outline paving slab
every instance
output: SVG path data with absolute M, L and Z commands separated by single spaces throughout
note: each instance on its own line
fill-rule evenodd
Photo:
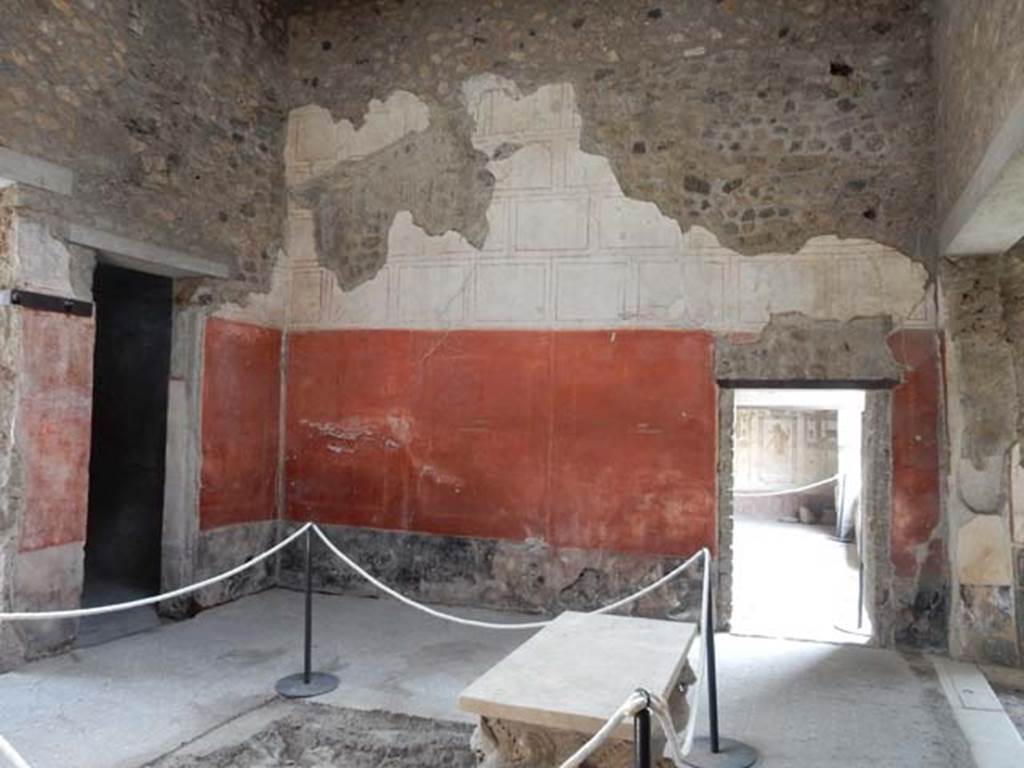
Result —
M 196 618 L 38 662 L 0 676 L 0 732 L 37 768 L 134 768 L 204 739 L 223 745 L 249 737 L 269 722 L 264 709 L 288 713 L 290 705 L 274 695 L 275 679 L 300 670 L 302 594 L 274 589 L 200 614 Z M 718 635 L 722 734 L 755 745 L 763 757 L 757 768 L 968 768 L 975 763 L 930 663 L 888 650 Z M 470 722 L 474 718 L 456 708 L 457 695 L 469 684 L 531 636 L 531 631 L 490 631 L 449 624 L 388 600 L 316 595 L 314 667 L 339 674 L 341 685 L 319 703 L 362 710 L 377 709 L 416 716 Z M 522 620 L 515 614 L 453 609 L 462 615 L 501 621 Z M 698 734 L 706 733 L 706 707 L 701 699 Z
M 955 718 L 968 743 L 973 758 L 978 768 L 1019 768 L 1024 765 L 1024 742 L 986 679 L 976 665 L 933 656 L 932 661 Z

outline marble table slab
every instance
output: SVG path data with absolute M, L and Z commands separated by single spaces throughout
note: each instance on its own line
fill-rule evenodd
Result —
M 695 624 L 642 618 L 565 612 L 467 687 L 458 699 L 460 709 L 481 716 L 481 722 L 496 720 L 592 735 L 634 690 L 641 687 L 676 703 L 681 699 L 681 686 L 692 681 L 686 657 L 697 634 Z M 632 741 L 632 721 L 624 721 L 613 735 L 618 740 Z

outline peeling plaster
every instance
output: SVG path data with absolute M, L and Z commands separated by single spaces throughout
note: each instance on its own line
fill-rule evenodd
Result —
M 336 453 L 355 453 L 360 444 L 380 445 L 388 450 L 397 450 L 408 442 L 409 434 L 408 424 L 400 418 L 388 417 L 386 422 L 392 434 L 381 434 L 378 422 L 358 417 L 353 417 L 342 422 L 335 423 L 301 420 L 301 424 L 313 430 L 318 434 L 339 442 L 326 444 L 327 450 Z
M 1020 436 L 1021 393 L 1016 373 L 1017 361 L 1022 353 L 1015 350 L 1014 337 L 1019 332 L 1015 322 L 1011 331 L 1014 306 L 1024 301 L 1024 291 L 1017 296 L 1007 291 L 1015 283 L 1010 279 L 1018 267 L 1008 256 L 992 256 L 960 261 L 948 260 L 945 265 L 943 282 L 947 319 L 948 370 L 952 388 L 949 405 L 952 467 L 957 495 L 972 513 L 998 514 L 1005 499 L 1002 476 L 1005 456 Z M 1024 335 L 1016 340 L 1016 347 L 1024 351 Z
M 301 5 L 290 19 L 291 105 L 315 104 L 354 120 L 370 100 L 403 88 L 449 112 L 461 111 L 459 84 L 474 76 L 496 71 L 529 94 L 549 82 L 571 82 L 580 100 L 584 150 L 608 157 L 628 196 L 655 204 L 686 231 L 698 224 L 713 232 L 728 247 L 744 254 L 798 250 L 810 237 L 829 233 L 876 239 L 925 261 L 930 236 L 933 112 L 929 69 L 927 9 L 915 4 L 894 7 L 890 2 L 765 4 L 759 0 L 701 4 L 652 16 L 643 2 L 556 8 L 539 0 L 511 3 L 452 2 L 441 15 L 417 2 L 375 7 L 372 14 L 356 2 Z
M 953 596 L 951 651 L 961 658 L 1016 665 L 1024 655 L 1019 627 L 1024 627 L 1024 590 L 1015 578 L 1013 562 L 1022 555 L 1019 505 L 1020 445 L 1024 415 L 1024 244 L 1019 244 L 1005 254 L 945 260 L 942 281 L 946 334 L 946 371 L 950 461 L 947 512 L 951 534 L 949 555 L 957 581 Z
M 21 359 L 21 331 L 18 313 L 11 307 L 0 306 L 0 610 L 10 610 L 15 593 L 14 584 L 18 529 L 23 503 L 23 482 L 15 435 L 18 404 L 18 375 Z M 0 190 L 0 289 L 13 284 L 15 269 L 15 219 L 12 209 L 4 204 L 10 200 L 10 193 Z M 11 624 L 0 622 L 0 672 L 20 660 L 24 651 L 20 637 Z
M 886 317 L 856 318 L 846 322 L 814 320 L 798 313 L 786 313 L 773 316 L 757 338 L 722 338 L 716 346 L 715 375 L 719 381 L 762 381 L 769 382 L 819 381 L 895 383 L 899 381 L 901 370 L 885 341 L 892 329 L 891 320 Z
M 1010 558 L 1009 538 L 1006 520 L 1002 516 L 982 515 L 975 515 L 957 533 L 957 576 L 961 584 L 982 585 L 1009 585 L 1013 580 Z
M 486 169 L 487 156 L 474 150 L 469 139 L 470 123 L 466 113 L 433 111 L 429 126 L 401 133 L 401 139 L 391 141 L 360 159 L 340 159 L 333 167 L 298 184 L 292 191 L 293 200 L 313 211 L 318 262 L 334 272 L 342 289 L 351 290 L 375 276 L 387 259 L 387 234 L 398 211 L 410 211 L 415 222 L 427 233 L 438 236 L 450 230 L 460 231 L 473 246 L 481 247 L 487 235 L 486 213 L 495 179 Z M 376 128 L 388 134 L 388 122 L 369 124 L 369 118 L 363 131 Z
M 352 141 L 339 141 L 337 125 L 321 107 L 305 106 L 291 112 L 288 158 L 294 205 L 314 205 L 311 234 L 293 234 L 289 246 L 293 263 L 301 263 L 307 253 L 335 272 L 346 295 L 335 300 L 356 325 L 374 327 L 388 313 L 386 276 L 379 271 L 390 261 L 445 259 L 444 269 L 422 270 L 415 289 L 424 305 L 416 327 L 452 327 L 461 323 L 469 296 L 494 269 L 481 276 L 481 261 L 505 254 L 525 263 L 514 272 L 501 273 L 514 282 L 495 288 L 497 301 L 513 301 L 515 306 L 484 311 L 485 325 L 546 325 L 562 317 L 607 325 L 655 324 L 691 328 L 759 329 L 776 313 L 798 311 L 818 319 L 847 321 L 860 316 L 887 314 L 898 324 L 928 325 L 933 312 L 927 269 L 900 253 L 870 240 L 845 240 L 831 236 L 811 237 L 797 254 L 776 253 L 752 259 L 727 248 L 710 232 L 696 225 L 684 234 L 678 222 L 650 203 L 627 197 L 609 159 L 581 149 L 582 119 L 571 83 L 544 84 L 527 94 L 509 79 L 489 72 L 462 82 L 462 116 L 468 119 L 476 169 L 495 181 L 469 230 L 456 221 L 436 222 L 439 233 L 421 225 L 422 210 L 397 210 L 392 178 L 363 164 L 404 150 L 422 151 L 414 109 L 423 103 L 410 94 L 376 103 Z M 571 274 L 584 307 L 550 305 L 574 299 L 554 295 L 515 298 L 538 258 L 549 259 L 548 273 Z M 629 268 L 624 260 L 638 263 L 640 286 L 608 284 L 610 260 Z M 638 289 L 638 304 L 629 298 L 611 312 L 600 305 Z M 438 218 L 455 211 L 460 217 L 467 207 L 438 208 L 421 201 Z M 430 167 L 406 161 L 402 174 L 427 173 Z M 558 259 L 576 254 L 593 257 L 574 266 Z M 376 149 L 378 154 L 363 159 L 357 147 Z M 827 260 L 835 261 L 829 272 L 815 266 Z M 400 321 L 412 319 L 403 308 Z M 386 240 L 378 231 L 387 224 Z M 483 231 L 483 241 L 470 236 Z M 721 283 L 739 281 L 735 288 Z

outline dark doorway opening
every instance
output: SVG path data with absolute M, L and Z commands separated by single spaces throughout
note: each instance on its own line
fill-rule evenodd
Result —
M 89 498 L 83 598 L 85 606 L 125 601 L 160 591 L 162 522 L 172 315 L 172 280 L 103 264 L 95 269 L 93 289 L 96 309 L 96 328 Z M 122 614 L 113 614 L 85 619 L 80 626 L 79 645 L 88 645 L 144 629 L 158 622 L 154 609 L 144 608 Z

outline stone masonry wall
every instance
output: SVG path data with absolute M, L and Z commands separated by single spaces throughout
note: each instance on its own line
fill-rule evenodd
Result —
M 75 173 L 75 185 L 70 197 L 21 186 L 17 191 L 20 209 L 35 220 L 51 222 L 46 238 L 66 237 L 69 221 L 229 265 L 232 281 L 178 282 L 172 366 L 169 457 L 164 510 L 163 583 L 167 589 L 189 583 L 224 563 L 239 563 L 273 532 L 274 523 L 239 523 L 228 530 L 199 531 L 201 382 L 205 320 L 214 312 L 228 320 L 280 328 L 284 321 L 282 272 L 275 268 L 280 252 L 285 205 L 282 156 L 285 110 L 285 13 L 277 0 L 84 0 L 80 2 L 4 0 L 0 7 L 0 146 L 63 165 Z M 32 556 L 37 585 L 8 586 L 8 592 L 23 604 L 75 600 L 82 572 L 42 550 Z M 47 271 L 68 272 L 88 291 L 92 254 L 74 253 L 68 258 L 25 264 L 40 272 L 17 274 L 16 286 L 69 296 L 69 286 L 39 283 Z M 276 453 L 270 446 L 269 503 L 274 514 Z M 16 368 L 23 365 L 18 346 L 7 345 Z M 200 603 L 217 602 L 228 593 L 201 595 Z M 277 377 L 277 358 L 271 359 L 270 393 Z M 43 594 L 45 584 L 60 585 L 60 594 Z M 20 516 L 30 518 L 38 505 L 28 504 Z M 269 577 L 263 572 L 250 581 L 257 587 Z M 77 446 L 88 452 L 88 430 Z M 238 426 L 265 432 L 263 423 Z M 35 652 L 53 644 L 33 641 Z M 67 551 L 65 560 L 74 564 L 75 551 Z M 20 501 L 15 489 L 5 501 Z M 225 472 L 224 483 L 239 483 Z M 230 435 L 212 435 L 223 443 Z
M 9 307 L 0 307 L 0 610 L 9 610 L 13 593 L 14 565 L 16 557 L 18 524 L 21 509 L 20 472 L 15 445 L 18 367 L 21 334 L 17 314 Z M 0 284 L 9 285 L 14 275 L 14 214 L 10 190 L 0 190 Z M 21 639 L 10 625 L 0 625 L 0 670 L 22 655 Z
M 324 525 L 324 530 L 339 549 L 353 554 L 382 581 L 417 600 L 435 604 L 472 606 L 553 615 L 565 610 L 590 611 L 634 592 L 638 587 L 655 581 L 683 562 L 678 558 L 565 547 L 555 548 L 539 540 L 519 541 L 486 538 L 442 536 L 408 532 L 391 532 L 358 527 Z M 617 612 L 625 614 L 696 621 L 700 607 L 700 564 L 669 584 Z M 336 559 L 325 547 L 316 542 L 314 560 L 315 589 L 376 597 L 380 593 Z M 281 584 L 294 588 L 302 588 L 304 559 L 302 546 L 292 546 L 281 557 Z M 297 525 L 285 524 L 281 533 L 291 533 Z
M 8 0 L 11 21 L 0 26 L 0 93 L 11 93 L 13 108 L 0 110 L 0 144 L 70 166 L 79 178 L 72 200 L 39 195 L 32 204 L 127 235 L 231 263 L 247 287 L 274 291 L 243 306 L 223 305 L 223 318 L 285 326 L 285 334 L 332 335 L 339 346 L 369 328 L 433 333 L 437 340 L 404 362 L 419 366 L 450 351 L 451 331 L 517 329 L 535 335 L 598 330 L 611 348 L 619 331 L 758 332 L 782 313 L 796 312 L 828 351 L 844 341 L 836 329 L 865 316 L 880 327 L 928 329 L 935 322 L 927 274 L 933 201 L 933 90 L 928 71 L 929 19 L 925 5 L 884 0 L 742 0 L 611 3 L 448 0 L 299 0 L 285 25 L 276 3 L 208 0 L 54 2 L 40 6 Z M 535 585 L 516 582 L 521 571 L 550 581 L 527 609 L 588 605 L 624 588 L 608 575 L 624 567 L 630 586 L 668 567 L 665 557 L 594 551 L 540 542 L 352 531 L 341 516 L 334 532 L 373 557 L 402 541 L 408 554 L 432 563 L 455 545 L 470 549 L 468 589 L 389 563 L 399 583 L 421 584 L 424 598 L 503 605 Z M 174 546 L 197 555 L 172 582 L 255 551 L 274 533 L 273 521 L 197 531 L 192 520 Z M 189 309 L 190 341 L 178 339 L 187 447 L 197 443 L 204 318 Z M 442 522 L 453 508 L 478 512 L 447 475 L 425 473 L 412 478 L 410 511 Z M 343 434 L 316 467 L 333 487 L 351 441 Z M 659 432 L 627 403 L 616 426 L 642 442 Z M 288 195 L 288 265 L 273 264 Z M 492 407 L 469 368 L 465 395 Z M 194 513 L 192 477 L 183 473 L 182 509 Z M 664 489 L 652 487 L 642 503 L 658 504 Z M 240 590 L 257 587 L 271 576 L 262 572 Z M 482 435 L 490 422 L 459 425 Z M 232 588 L 208 598 L 213 603 L 239 593 Z M 598 368 L 593 354 L 572 362 Z M 453 496 L 422 494 L 434 484 Z
M 77 606 L 80 593 L 87 503 L 91 410 L 93 319 L 0 305 L 0 499 L 0 605 L 17 611 Z M 16 188 L 5 191 L 0 216 L 0 290 L 16 287 L 90 301 L 92 292 L 83 276 L 92 266 L 85 254 L 76 255 L 77 270 L 68 247 L 55 235 L 50 221 L 21 208 Z M 74 621 L 15 624 L 0 629 L 0 669 L 25 658 L 65 648 L 74 636 Z
M 207 0 L 47 2 L 4 0 L 0 14 L 0 145 L 67 166 L 77 174 L 73 198 L 41 194 L 38 204 L 89 225 L 226 263 L 251 286 L 265 287 L 279 246 L 283 208 L 280 151 L 285 103 L 283 76 L 285 40 L 283 18 L 270 0 Z
M 1024 394 L 1024 252 L 1020 244 L 1006 253 L 944 261 L 941 266 L 949 452 L 946 507 L 949 531 L 948 555 L 952 571 L 950 651 L 959 656 L 1002 664 L 1020 664 L 1024 659 L 1024 476 L 1020 463 Z M 995 136 L 1024 98 L 1024 3 L 1020 0 L 936 0 L 933 30 L 933 68 L 937 101 L 936 160 L 936 195 L 938 222 L 944 221 L 971 181 Z
M 948 540 L 940 496 L 941 397 L 939 344 L 935 330 L 907 329 L 893 331 L 886 318 L 858 318 L 843 324 L 813 320 L 796 314 L 776 315 L 757 339 L 742 335 L 718 338 L 716 348 L 716 379 L 739 386 L 769 386 L 787 382 L 869 388 L 864 457 L 867 469 L 865 500 L 867 508 L 868 607 L 878 640 L 884 644 L 895 642 L 916 647 L 945 648 L 949 622 L 949 574 L 944 549 Z M 878 387 L 885 391 L 884 402 L 872 396 Z M 729 508 L 720 507 L 720 521 Z
M 694 175 L 687 164 L 706 161 L 701 140 L 688 141 L 687 125 L 723 121 L 723 101 L 777 137 L 792 129 L 819 137 L 857 122 L 849 103 L 795 111 L 788 126 L 772 123 L 768 90 L 755 107 L 735 101 L 758 98 L 733 81 L 740 60 L 755 67 L 739 17 L 767 7 L 732 3 L 724 10 L 695 4 L 622 10 L 621 24 L 569 17 L 524 3 L 507 10 L 481 4 L 476 15 L 460 19 L 461 4 L 350 5 L 345 21 L 308 6 L 291 20 L 292 102 L 285 159 L 288 185 L 288 393 L 285 472 L 289 517 L 334 523 L 356 556 L 375 561 L 387 547 L 406 547 L 426 564 L 445 551 L 471 552 L 462 571 L 433 571 L 395 561 L 381 563 L 395 579 L 438 601 L 506 605 L 518 588 L 490 561 L 491 551 L 529 551 L 536 570 L 557 580 L 534 589 L 546 608 L 563 585 L 627 551 L 644 568 L 658 567 L 657 553 L 686 554 L 708 538 L 680 539 L 693 525 L 693 460 L 680 461 L 668 428 L 674 420 L 716 419 L 706 402 L 651 421 L 639 394 L 651 384 L 622 384 L 621 371 L 642 371 L 664 353 L 649 348 L 628 366 L 582 354 L 569 360 L 537 354 L 533 378 L 504 375 L 509 338 L 531 348 L 564 348 L 597 331 L 608 349 L 656 334 L 710 332 L 749 379 L 902 383 L 905 363 L 886 346 L 905 331 L 934 339 L 934 302 L 922 250 L 906 242 L 926 242 L 931 201 L 887 209 L 916 221 L 914 236 L 887 236 L 902 226 L 873 207 L 843 218 L 863 184 L 830 178 L 847 192 L 809 197 L 799 216 L 790 205 L 743 208 L 730 219 L 730 195 L 778 195 L 843 172 L 842 152 L 812 138 L 824 165 L 804 157 L 803 142 L 774 144 L 756 129 L 743 134 L 755 158 L 735 147 L 713 176 Z M 517 472 L 543 442 L 506 433 L 565 396 L 583 397 L 583 381 L 608 414 L 568 422 L 556 453 L 575 450 L 599 429 L 608 429 L 607 446 L 661 442 L 658 459 L 675 474 L 666 484 L 599 450 L 601 468 L 622 478 L 613 495 L 624 512 L 607 519 L 513 493 L 519 477 L 544 478 L 545 471 Z M 694 80 L 733 89 L 718 99 L 688 101 L 687 82 L 659 82 L 649 45 L 623 46 L 627 60 L 585 71 L 588 53 L 554 62 L 548 50 L 514 63 L 484 56 L 485 35 L 450 54 L 457 25 L 523 11 L 525 25 L 553 51 L 575 53 L 609 39 L 657 38 L 660 22 L 686 10 L 688 20 L 724 13 L 731 29 L 717 54 L 676 47 L 673 67 L 692 67 Z M 914 63 L 902 75 L 903 97 L 923 100 L 886 141 L 926 140 L 927 82 L 916 88 Z M 677 544 L 672 550 L 634 544 L 608 521 L 629 514 Z M 908 511 L 913 556 L 938 519 L 937 476 L 930 476 L 924 526 Z M 895 596 L 881 561 L 878 594 L 897 612 L 917 599 L 917 568 Z M 816 26 L 786 51 L 810 67 L 817 56 L 807 39 L 831 49 L 837 41 Z M 780 4 L 767 17 L 796 13 L 836 21 L 846 7 Z M 921 645 L 944 643 L 946 601 L 925 619 Z M 643 135 L 626 146 L 597 142 L 602 120 Z M 799 367 L 778 366 L 766 347 L 782 342 L 798 345 Z M 672 208 L 671 191 L 689 187 L 698 213 L 691 219 Z M 909 438 L 936 455 L 937 425 L 933 418 Z M 828 83 L 847 84 L 852 74 L 840 60 L 824 59 Z M 708 373 L 695 368 L 656 375 L 657 383 L 701 380 Z M 908 33 L 928 20 L 903 17 L 898 56 L 909 56 Z M 375 75 L 354 77 L 348 56 L 368 39 L 366 56 L 355 60 Z M 538 383 L 549 370 L 574 372 L 548 394 Z M 927 161 L 927 149 L 899 146 L 900 163 Z M 637 102 L 643 91 L 652 105 L 641 121 L 622 109 Z M 658 96 L 686 104 L 687 116 L 667 115 Z M 402 32 L 406 12 L 431 43 Z M 680 146 L 650 142 L 661 130 L 681 138 Z M 700 456 L 721 462 L 712 439 L 703 441 Z M 860 145 L 837 139 L 865 169 Z M 632 72 L 628 86 L 605 83 L 620 71 Z M 736 331 L 747 342 L 761 332 L 762 345 L 733 346 Z M 865 33 L 884 38 L 894 29 L 883 23 Z M 515 39 L 516 25 L 504 18 L 501 36 Z M 890 552 L 886 524 L 879 560 Z M 923 168 L 917 181 L 927 190 L 930 170 Z M 596 35 L 572 37 L 594 22 Z M 571 528 L 575 541 L 550 534 Z M 358 22 L 359 9 L 378 21 Z M 931 403 L 940 395 L 932 377 Z
M 1020 449 L 1024 411 L 1024 248 L 1019 246 L 1002 255 L 948 260 L 943 267 L 943 295 L 945 303 L 950 466 L 947 508 L 954 581 L 952 650 L 962 656 L 1008 665 L 1019 664 L 1024 656 L 1024 478 Z
M 401 147 L 355 161 L 323 156 L 323 172 L 346 178 L 334 191 L 359 218 L 344 235 L 345 249 L 325 253 L 325 232 L 320 232 L 319 262 L 334 269 L 348 289 L 379 272 L 386 255 L 384 234 L 397 209 L 396 185 L 408 185 L 408 164 L 435 173 L 413 216 L 431 234 L 453 228 L 478 245 L 486 226 L 481 198 L 490 186 L 462 96 L 463 82 L 490 72 L 514 82 L 525 95 L 551 83 L 570 83 L 579 103 L 582 150 L 606 157 L 628 198 L 651 202 L 685 231 L 698 224 L 730 249 L 747 254 L 797 250 L 815 235 L 869 238 L 925 260 L 932 212 L 932 90 L 928 72 L 928 17 L 919 3 L 778 1 L 569 3 L 556 6 L 536 0 L 512 3 L 429 0 L 401 2 L 302 2 L 289 20 L 290 106 L 315 105 L 357 130 L 373 100 L 383 101 L 398 89 L 416 95 L 429 114 L 430 128 Z M 492 160 L 517 148 L 498 144 Z M 361 189 L 358 203 L 345 190 Z M 467 184 L 478 194 L 462 196 Z
M 403 90 L 371 104 L 359 128 L 312 104 L 291 112 L 286 157 L 291 195 L 288 220 L 289 326 L 294 330 L 356 328 L 674 328 L 759 331 L 773 315 L 793 311 L 821 321 L 886 314 L 902 325 L 929 327 L 935 322 L 925 268 L 894 249 L 864 238 L 813 237 L 794 254 L 773 252 L 749 258 L 731 249 L 700 225 L 685 232 L 652 203 L 635 200 L 625 192 L 609 159 L 580 149 L 582 115 L 571 84 L 544 85 L 528 96 L 506 79 L 489 74 L 463 82 L 461 97 L 472 119 L 472 150 L 488 160 L 481 168 L 493 181 L 487 198 L 485 239 L 477 244 L 455 231 L 435 235 L 393 196 L 406 189 L 404 181 L 377 194 L 367 185 L 355 195 L 349 183 L 353 169 L 371 159 L 422 147 L 407 140 L 431 129 L 426 103 Z M 359 240 L 351 230 L 370 220 L 348 212 L 348 205 L 369 206 L 386 199 L 389 215 L 378 221 L 380 231 Z M 416 167 L 418 176 L 446 201 L 438 180 Z M 391 186 L 383 175 L 375 172 L 364 183 Z M 350 249 L 354 238 L 370 250 Z

